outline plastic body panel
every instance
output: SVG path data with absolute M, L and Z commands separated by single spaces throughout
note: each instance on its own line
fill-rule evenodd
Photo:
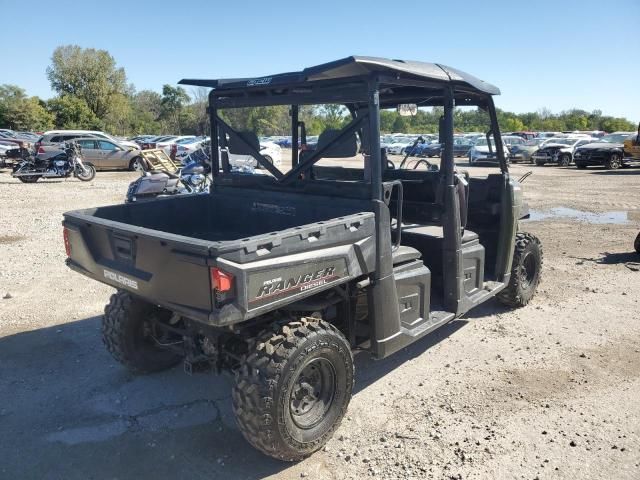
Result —
M 230 203 L 241 203 L 240 208 L 256 203 L 263 204 L 264 191 L 248 197 L 246 192 L 233 192 L 229 195 L 193 195 L 65 213 L 63 224 L 68 231 L 71 255 L 67 262 L 72 269 L 101 282 L 127 290 L 147 300 L 199 321 L 219 326 L 241 322 L 371 272 L 375 267 L 374 215 L 370 212 L 347 213 L 362 207 L 358 200 L 329 198 L 315 200 L 329 207 L 309 213 L 309 209 L 296 208 L 306 202 L 307 195 L 292 194 L 285 198 L 286 204 L 270 203 L 252 210 L 239 218 L 233 208 L 221 208 Z M 209 268 L 216 266 L 234 275 L 234 294 L 230 302 L 216 306 L 211 286 Z M 266 282 L 275 282 L 267 297 L 258 294 Z M 329 218 L 331 201 L 342 216 Z M 276 232 L 267 231 L 274 224 L 281 229 Z M 302 214 L 292 216 L 292 207 Z M 244 193 L 244 204 L 239 197 Z M 212 240 L 226 237 L 230 240 Z

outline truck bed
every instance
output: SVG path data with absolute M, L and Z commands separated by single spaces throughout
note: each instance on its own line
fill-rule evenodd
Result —
M 65 237 L 70 248 L 68 264 L 72 269 L 101 282 L 130 291 L 152 302 L 199 321 L 220 326 L 243 321 L 371 272 L 374 267 L 374 217 L 366 200 L 292 192 L 274 192 L 233 187 L 217 189 L 216 193 L 171 197 L 150 202 L 123 204 L 68 212 L 64 214 Z M 218 302 L 211 286 L 210 270 L 214 266 L 234 276 L 233 293 L 230 300 Z

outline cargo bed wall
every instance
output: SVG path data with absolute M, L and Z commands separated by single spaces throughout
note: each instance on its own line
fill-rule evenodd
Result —
M 223 241 L 234 240 L 296 227 L 306 224 L 329 220 L 337 217 L 370 210 L 370 203 L 364 200 L 297 193 L 272 192 L 234 187 L 220 190 L 211 195 L 188 195 L 135 204 L 136 203 L 103 207 L 85 211 L 89 215 L 130 225 L 211 241 Z

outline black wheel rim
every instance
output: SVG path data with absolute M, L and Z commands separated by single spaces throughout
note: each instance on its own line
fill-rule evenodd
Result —
M 520 283 L 524 289 L 528 289 L 534 281 L 536 277 L 537 273 L 537 265 L 535 257 L 532 253 L 528 252 L 523 258 L 519 274 L 520 276 Z
M 315 358 L 305 365 L 295 381 L 290 397 L 290 411 L 293 422 L 301 429 L 310 429 L 320 424 L 330 411 L 335 397 L 336 387 L 336 375 L 333 365 L 325 358 Z

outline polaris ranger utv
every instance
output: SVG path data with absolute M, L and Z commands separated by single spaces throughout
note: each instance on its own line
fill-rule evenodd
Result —
M 445 65 L 367 57 L 350 57 L 299 71 L 259 78 L 220 80 L 182 80 L 182 84 L 209 87 L 213 184 L 209 193 L 67 212 L 64 217 L 64 240 L 70 269 L 119 289 L 105 308 L 102 331 L 105 345 L 114 357 L 133 372 L 155 372 L 182 362 L 188 373 L 208 367 L 234 373 L 233 406 L 241 432 L 254 447 L 273 457 L 292 462 L 321 449 L 339 425 L 350 402 L 354 380 L 353 348 L 365 348 L 381 360 L 494 297 L 513 308 L 526 305 L 535 293 L 541 274 L 542 252 L 538 238 L 518 231 L 518 220 L 526 215 L 520 184 L 510 177 L 492 96 L 500 93 L 496 87 Z M 443 107 L 439 136 L 443 147 L 440 165 L 404 169 L 390 161 L 380 146 L 380 109 L 415 110 L 415 105 Z M 500 172 L 476 179 L 456 169 L 453 152 L 454 107 L 475 106 L 489 114 L 488 138 L 493 136 Z M 286 105 L 291 117 L 291 169 L 282 171 L 261 155 L 257 134 L 231 126 L 234 108 Z M 307 148 L 302 105 L 343 105 L 349 119 L 341 130 L 324 130 L 313 150 Z M 269 173 L 254 175 L 231 170 L 229 154 L 250 155 Z

